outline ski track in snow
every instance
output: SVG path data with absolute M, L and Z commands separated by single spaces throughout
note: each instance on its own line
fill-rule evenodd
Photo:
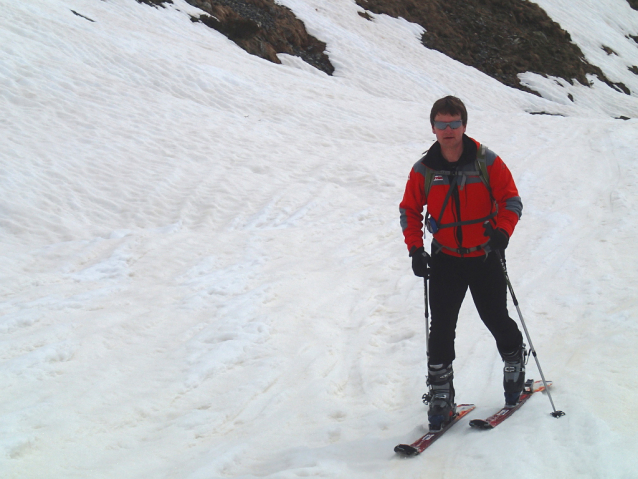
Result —
M 217 32 L 188 20 L 198 10 L 180 0 L 165 8 L 152 8 L 130 0 L 0 1 L 0 186 L 0 238 L 3 247 L 0 273 L 0 469 L 6 478 L 182 478 L 405 477 L 494 478 L 525 470 L 526 477 L 631 478 L 638 469 L 638 440 L 631 419 L 638 404 L 636 353 L 638 194 L 638 120 L 615 120 L 619 116 L 638 117 L 638 77 L 627 70 L 637 59 L 638 14 L 623 0 L 589 1 L 580 6 L 566 0 L 538 1 L 571 35 L 590 61 L 632 90 L 631 96 L 616 92 L 594 79 L 592 88 L 531 74 L 521 76 L 545 98 L 513 90 L 420 44 L 421 27 L 382 15 L 367 21 L 356 14 L 362 9 L 349 0 L 282 0 L 327 47 L 336 72 L 332 78 L 287 55 L 278 66 L 249 55 Z M 497 430 L 478 434 L 462 422 L 420 458 L 397 460 L 391 448 L 423 434 L 425 375 L 422 283 L 412 275 L 398 220 L 398 206 L 410 167 L 434 139 L 427 120 L 432 101 L 449 93 L 463 97 L 469 109 L 468 134 L 496 150 L 512 170 L 524 202 L 523 217 L 507 251 L 510 276 L 546 376 L 554 381 L 553 398 L 566 417 L 553 420 L 548 399 L 539 395 Z M 468 296 L 459 320 L 455 368 L 457 401 L 477 403 L 473 417 L 485 417 L 502 404 L 502 363 Z M 610 46 L 619 55 L 606 55 L 600 45 Z M 532 362 L 527 377 L 540 378 Z

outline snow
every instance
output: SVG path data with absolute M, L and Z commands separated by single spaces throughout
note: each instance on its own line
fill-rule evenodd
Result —
M 632 478 L 638 469 L 638 437 L 633 423 L 638 405 L 637 364 L 638 194 L 638 77 L 624 67 L 637 64 L 638 45 L 625 35 L 638 35 L 638 14 L 623 0 L 537 1 L 568 31 L 590 61 L 634 92 L 626 96 L 593 79 L 593 88 L 527 73 L 522 78 L 543 93 L 543 98 L 511 89 L 418 43 L 421 27 L 382 15 L 365 20 L 350 0 L 283 0 L 327 46 L 336 71 L 332 78 L 287 55 L 279 66 L 249 55 L 223 36 L 187 16 L 198 11 L 181 0 L 166 8 L 151 8 L 131 0 L 0 0 L 0 244 L 0 468 L 3 478 L 242 478 L 345 477 L 494 478 L 523 472 L 525 477 Z M 434 139 L 427 120 L 432 101 L 449 93 L 463 97 L 469 109 L 468 133 L 497 151 L 512 170 L 524 202 L 524 214 L 508 250 L 509 273 L 546 377 L 554 381 L 553 400 L 568 415 L 554 420 L 547 397 L 539 395 L 496 430 L 478 433 L 461 422 L 421 457 L 411 460 L 396 459 L 392 448 L 425 432 L 423 283 L 412 275 L 398 220 L 398 206 L 410 167 Z M 457 400 L 478 404 L 470 418 L 486 416 L 502 405 L 502 366 L 492 340 L 467 297 L 459 321 L 455 367 Z M 606 55 L 599 45 L 610 46 L 618 55 Z M 540 378 L 532 361 L 527 376 Z

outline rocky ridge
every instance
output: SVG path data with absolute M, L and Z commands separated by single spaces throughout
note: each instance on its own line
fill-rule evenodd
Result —
M 425 28 L 422 38 L 424 46 L 438 51 L 464 64 L 474 67 L 508 86 L 535 93 L 521 84 L 518 77 L 519 73 L 529 72 L 561 78 L 571 82 L 576 81 L 588 86 L 587 74 L 594 75 L 613 88 L 627 94 L 631 93 L 624 84 L 611 82 L 598 67 L 588 63 L 579 47 L 571 41 L 570 35 L 551 19 L 541 7 L 527 0 L 356 0 L 357 4 L 369 12 L 404 18 Z

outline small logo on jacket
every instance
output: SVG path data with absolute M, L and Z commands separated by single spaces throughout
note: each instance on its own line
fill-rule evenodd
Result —
M 441 175 L 436 175 L 435 174 L 433 182 L 434 181 L 443 181 L 443 176 Z

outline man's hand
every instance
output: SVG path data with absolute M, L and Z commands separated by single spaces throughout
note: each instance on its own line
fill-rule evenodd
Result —
M 491 238 L 487 244 L 491 250 L 504 250 L 507 248 L 509 241 L 509 235 L 503 230 L 499 228 L 495 229 L 492 226 L 489 222 L 484 223 L 485 234 Z
M 429 274 L 430 256 L 426 251 L 425 253 L 424 247 L 418 247 L 420 248 L 413 247 L 410 252 L 410 256 L 412 257 L 412 268 L 415 275 L 427 279 L 429 278 Z

